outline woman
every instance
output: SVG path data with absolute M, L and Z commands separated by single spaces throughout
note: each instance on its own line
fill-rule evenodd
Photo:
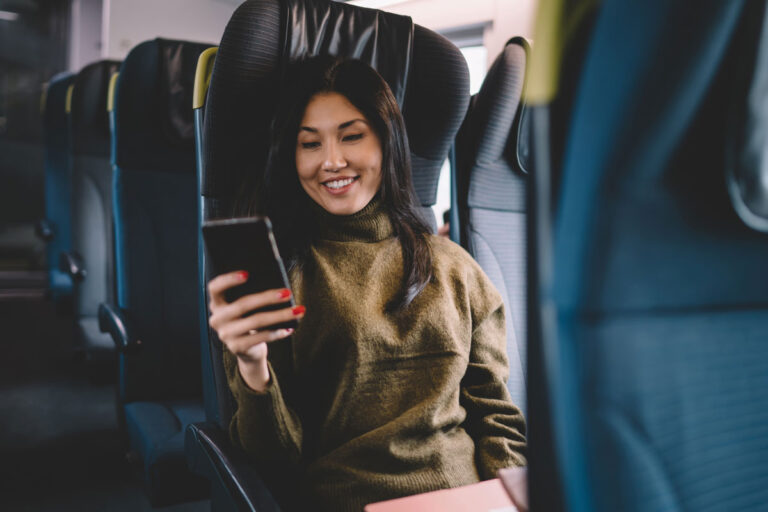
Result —
M 524 418 L 508 396 L 503 302 L 486 276 L 466 251 L 442 237 L 432 236 L 417 212 L 404 124 L 394 97 L 381 76 L 360 61 L 316 57 L 295 67 L 286 81 L 290 85 L 276 111 L 270 160 L 261 191 L 247 183 L 239 214 L 261 212 L 271 217 L 282 253 L 289 261 L 292 290 L 299 307 L 242 316 L 258 307 L 288 302 L 291 290 L 270 290 L 226 304 L 223 291 L 244 282 L 249 276 L 237 272 L 219 276 L 209 281 L 211 324 L 228 350 L 225 361 L 237 408 L 231 424 L 231 436 L 275 482 L 288 482 L 295 490 L 282 496 L 298 495 L 301 506 L 334 511 L 360 511 L 367 503 L 490 479 L 499 468 L 525 464 Z M 295 331 L 269 327 L 294 318 L 302 319 Z

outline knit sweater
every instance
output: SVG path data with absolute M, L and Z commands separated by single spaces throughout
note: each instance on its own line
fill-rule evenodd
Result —
M 225 356 L 229 384 L 238 405 L 229 429 L 233 442 L 249 454 L 265 475 L 290 487 L 285 496 L 299 496 L 302 509 L 360 512 L 367 503 L 492 479 L 499 468 L 525 464 L 525 425 L 522 413 L 511 401 L 505 385 L 508 369 L 502 298 L 474 260 L 459 246 L 441 237 L 430 236 L 434 278 L 408 307 L 391 313 L 386 306 L 399 292 L 403 281 L 401 246 L 379 201 L 375 200 L 352 216 L 334 216 L 317 207 L 317 236 L 304 265 L 290 276 L 296 301 L 308 310 L 292 337 L 269 344 L 270 383 L 263 394 L 249 389 L 239 374 L 234 356 Z

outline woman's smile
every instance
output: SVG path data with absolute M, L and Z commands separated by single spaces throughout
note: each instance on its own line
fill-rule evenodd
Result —
M 317 203 L 330 213 L 338 215 L 351 215 L 364 208 L 378 192 L 381 182 L 382 149 L 379 138 L 363 114 L 343 95 L 336 93 L 321 93 L 314 96 L 307 105 L 299 130 L 296 147 L 296 166 L 300 183 L 307 194 Z
M 326 187 L 331 194 L 338 195 L 343 194 L 349 191 L 352 187 L 352 185 L 360 178 L 357 176 L 351 176 L 353 177 L 335 178 L 322 183 L 323 186 Z

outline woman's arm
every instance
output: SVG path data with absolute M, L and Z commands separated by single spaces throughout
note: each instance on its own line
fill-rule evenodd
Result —
M 302 438 L 299 418 L 286 404 L 277 375 L 269 361 L 280 359 L 279 341 L 291 335 L 294 329 L 273 329 L 272 326 L 303 317 L 304 306 L 287 307 L 273 311 L 263 311 L 264 306 L 279 305 L 288 302 L 291 293 L 289 289 L 271 290 L 243 296 L 231 303 L 226 301 L 225 291 L 245 283 L 248 278 L 248 273 L 241 271 L 219 275 L 208 283 L 210 317 L 209 324 L 216 332 L 225 348 L 224 364 L 229 386 L 237 403 L 237 407 L 230 424 L 230 435 L 234 444 L 238 445 L 253 457 L 254 461 L 270 470 L 273 465 L 289 467 L 300 460 Z M 273 343 L 276 354 L 266 347 Z
M 499 298 L 499 305 L 484 317 L 478 318 L 473 330 L 469 365 L 462 381 L 461 402 L 467 413 L 465 428 L 469 435 L 474 439 L 476 448 L 476 462 L 479 474 L 484 479 L 494 478 L 498 470 L 506 467 L 526 465 L 525 421 L 521 410 L 511 401 L 506 385 L 509 368 L 506 353 L 506 341 L 504 307 Z
M 237 409 L 232 418 L 230 425 L 230 435 L 234 443 L 242 448 L 258 463 L 271 466 L 275 464 L 284 465 L 298 465 L 301 459 L 302 429 L 299 417 L 286 403 L 279 379 L 271 363 L 267 363 L 270 379 L 263 393 L 248 387 L 240 374 L 236 358 L 229 353 L 225 353 L 224 362 L 230 388 L 237 403 Z

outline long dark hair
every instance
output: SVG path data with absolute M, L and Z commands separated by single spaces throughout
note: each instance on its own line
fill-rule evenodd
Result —
M 418 212 L 418 202 L 411 178 L 410 154 L 404 121 L 396 101 L 386 82 L 374 69 L 359 60 L 318 56 L 306 59 L 290 66 L 286 71 L 273 122 L 271 144 L 267 166 L 262 179 L 256 174 L 245 181 L 236 205 L 236 215 L 264 214 L 271 218 L 279 245 L 290 266 L 301 265 L 312 241 L 312 233 L 307 221 L 310 217 L 308 197 L 299 182 L 295 159 L 296 143 L 300 123 L 307 105 L 314 94 L 331 92 L 343 95 L 364 115 L 381 141 L 382 151 L 382 181 L 379 195 L 402 247 L 404 276 L 402 291 L 389 306 L 394 310 L 406 308 L 426 286 L 432 276 L 432 257 L 430 247 L 426 238 L 431 231 Z

